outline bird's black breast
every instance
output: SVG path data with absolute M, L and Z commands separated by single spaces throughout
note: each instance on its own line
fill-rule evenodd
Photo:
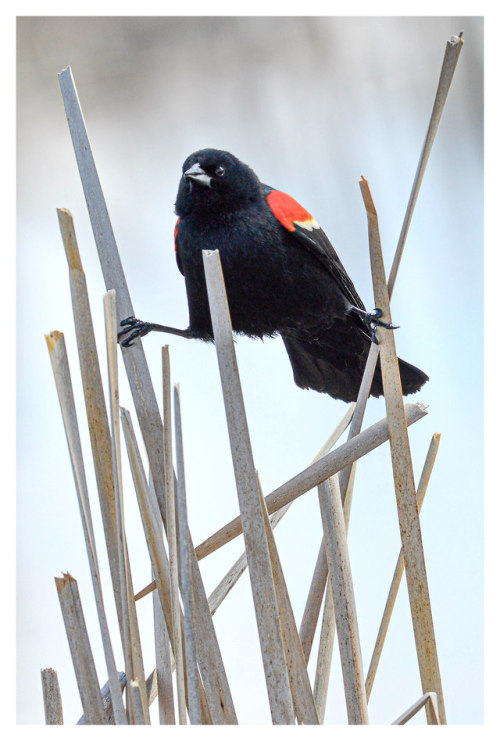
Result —
M 283 228 L 270 212 L 264 211 L 261 204 L 230 215 L 220 215 L 212 221 L 198 220 L 194 214 L 181 219 L 177 235 L 178 253 L 186 283 L 191 329 L 201 337 L 212 334 L 202 257 L 202 250 L 219 250 L 233 328 L 237 332 L 259 337 L 283 332 L 290 328 L 304 328 L 316 326 L 319 320 L 328 323 L 329 314 L 337 317 L 346 310 L 345 300 L 336 289 L 334 281 L 322 265 L 289 233 Z

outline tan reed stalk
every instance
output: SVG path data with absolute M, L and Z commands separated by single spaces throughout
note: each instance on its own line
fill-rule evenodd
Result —
M 427 579 L 409 440 L 406 426 L 398 361 L 393 331 L 379 328 L 378 332 L 383 385 L 387 414 L 396 498 L 414 633 L 423 692 L 434 691 L 438 697 L 441 724 L 446 722 L 445 712 Z M 362 177 L 360 185 L 367 213 L 371 263 L 375 303 L 381 310 L 385 322 L 392 322 L 376 211 L 367 181 Z
M 64 725 L 62 703 L 57 673 L 53 668 L 41 669 L 41 674 L 42 690 L 44 705 L 45 721 L 46 725 Z
M 229 312 L 218 251 L 203 251 L 203 257 L 210 309 L 220 373 L 238 497 L 243 527 L 252 590 L 271 714 L 274 724 L 294 724 L 294 713 L 279 618 L 279 614 L 264 519 L 267 515 L 259 494 L 235 353 Z
M 387 441 L 389 437 L 386 417 L 371 426 L 352 439 L 341 445 L 276 489 L 265 497 L 266 509 L 271 514 L 335 474 L 345 467 Z M 202 543 L 196 549 L 196 555 L 198 560 L 202 559 L 242 533 L 241 517 L 236 517 Z M 427 414 L 426 407 L 421 404 L 405 404 L 407 426 L 412 425 Z
M 77 682 L 83 709 L 88 724 L 105 725 L 109 723 L 104 707 L 89 638 L 87 631 L 77 583 L 75 579 L 67 572 L 62 578 L 56 577 L 55 581 Z
M 74 398 L 64 336 L 61 332 L 54 331 L 46 337 L 66 434 L 75 483 L 88 559 L 107 669 L 116 723 L 125 725 L 126 719 L 107 620 L 105 612 L 89 499 Z
M 401 548 L 394 573 L 379 629 L 365 683 L 368 702 L 370 697 L 375 677 L 396 599 L 404 569 L 404 563 L 403 552 Z M 438 449 L 440 440 L 440 433 L 435 433 L 432 438 L 423 468 L 417 490 L 417 505 L 419 514 L 421 509 Z

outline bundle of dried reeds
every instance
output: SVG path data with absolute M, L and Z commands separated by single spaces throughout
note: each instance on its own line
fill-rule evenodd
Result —
M 157 696 L 161 724 L 234 724 L 238 722 L 212 616 L 248 566 L 272 722 L 276 724 L 320 724 L 324 721 L 335 630 L 338 636 L 348 720 L 352 724 L 368 724 L 368 702 L 403 570 L 406 575 L 423 696 L 394 723 L 404 723 L 425 705 L 429 724 L 446 722 L 420 527 L 419 513 L 437 452 L 439 433 L 433 436 L 418 488 L 415 483 L 407 428 L 428 413 L 421 404 L 403 404 L 393 332 L 378 329 L 379 345 L 372 345 L 356 405 L 352 404 L 311 465 L 264 498 L 255 469 L 218 251 L 204 253 L 204 266 L 238 496 L 240 515 L 194 549 L 187 516 L 180 392 L 177 385 L 172 389 L 168 346 L 162 349 L 162 418 L 140 340 L 122 354 L 147 459 L 144 465 L 129 410 L 119 407 L 117 319 L 134 313 L 71 73 L 70 67 L 58 75 L 71 134 L 107 290 L 104 300 L 109 408 L 108 416 L 85 279 L 71 215 L 67 209 L 57 209 L 68 264 L 77 343 L 98 492 L 125 672 L 118 672 L 106 616 L 84 462 L 64 336 L 56 331 L 46 335 L 72 463 L 108 676 L 101 692 L 76 581 L 69 573 L 55 580 L 83 709 L 82 724 L 150 724 L 150 705 Z M 366 680 L 363 671 L 347 539 L 356 461 L 389 439 L 402 546 Z M 273 531 L 295 499 L 317 486 L 323 530 L 319 553 L 300 628 L 293 612 Z M 417 196 L 462 44 L 461 35 L 448 41 L 432 114 L 388 283 L 385 277 L 376 212 L 366 179 L 360 183 L 367 214 L 375 304 L 383 310 L 384 320 L 390 322 L 390 300 Z M 123 436 L 151 563 L 152 582 L 134 595 L 124 517 L 121 442 Z M 206 593 L 198 562 L 243 532 L 245 551 L 209 597 Z M 135 602 L 152 592 L 156 665 L 146 678 Z M 371 378 L 380 352 L 387 417 L 361 432 Z M 41 672 L 47 724 L 63 724 L 62 704 L 55 671 L 47 668 Z M 322 603 L 324 607 L 314 684 L 309 679 L 308 664 Z M 338 439 L 349 426 L 348 441 L 335 448 Z

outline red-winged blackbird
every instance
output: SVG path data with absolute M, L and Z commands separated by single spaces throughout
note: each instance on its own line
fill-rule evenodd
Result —
M 189 156 L 185 162 L 175 205 L 178 219 L 175 230 L 176 263 L 185 278 L 189 310 L 189 328 L 182 330 L 145 322 L 130 317 L 120 322 L 124 329 L 118 334 L 121 344 L 128 347 L 135 338 L 156 330 L 204 340 L 213 338 L 201 250 L 219 250 L 234 332 L 254 337 L 281 335 L 290 359 L 296 384 L 303 388 L 311 388 L 345 401 L 356 400 L 375 325 L 389 326 L 379 320 L 380 311 L 367 312 L 350 279 L 326 235 L 309 213 L 289 195 L 261 183 L 253 171 L 229 152 L 205 148 Z M 401 380 L 404 394 L 417 392 L 429 378 L 421 370 L 399 359 Z M 383 394 L 380 367 L 376 368 L 370 394 L 377 397 Z

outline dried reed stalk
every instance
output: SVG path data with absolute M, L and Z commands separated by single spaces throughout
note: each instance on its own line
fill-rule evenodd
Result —
M 171 725 L 175 725 L 175 717 L 170 648 L 168 633 L 157 589 L 153 594 L 153 611 L 155 643 L 156 675 L 159 721 L 160 725 L 166 724 Z
M 247 568 L 247 563 L 246 552 L 244 552 L 229 570 L 221 581 L 213 591 L 209 598 L 210 610 L 213 615 L 215 612 L 237 581 Z M 320 458 L 334 446 L 349 424 L 353 413 L 354 403 L 348 407 L 346 412 L 332 433 L 322 446 L 320 450 L 314 458 L 312 462 L 316 461 Z M 290 503 L 271 515 L 270 519 L 270 523 L 273 530 L 279 523 L 290 507 L 292 503 Z M 302 635 L 301 640 L 303 645 Z
M 101 689 L 101 694 L 105 711 L 110 725 L 114 725 L 116 723 L 113 710 L 109 680 L 108 680 Z M 121 692 L 127 684 L 127 678 L 125 672 L 119 672 L 119 680 Z M 87 725 L 85 715 L 82 715 L 77 722 L 77 725 Z
M 195 662 L 193 671 L 186 673 L 196 685 L 196 696 L 201 704 L 202 722 L 232 723 L 236 722 L 233 705 L 216 638 L 205 597 L 205 609 L 203 609 L 201 575 L 193 568 L 191 583 L 194 587 L 194 612 L 200 627 L 194 638 L 196 658 L 200 665 L 203 683 L 201 684 Z M 156 499 L 147 482 L 129 412 L 122 408 L 122 424 L 144 529 L 160 603 L 171 642 L 173 633 L 172 611 L 170 601 L 170 570 L 161 529 L 161 517 Z M 189 536 L 186 545 L 187 550 L 193 549 Z M 191 723 L 197 716 L 195 710 L 190 715 Z M 188 640 L 185 635 L 185 650 L 187 650 Z M 188 621 L 184 615 L 184 631 Z
M 409 228 L 428 160 L 439 124 L 463 42 L 461 32 L 458 37 L 453 36 L 447 43 L 439 80 L 428 128 L 409 199 L 388 282 L 389 298 L 392 295 Z M 314 574 L 301 627 L 301 634 L 307 659 L 313 639 L 326 582 L 327 567 L 323 543 L 321 543 Z M 359 434 L 375 368 L 378 359 L 379 347 L 372 343 L 367 360 L 349 433 L 349 439 Z M 346 523 L 348 527 L 352 498 L 354 474 L 351 466 L 347 466 L 340 474 L 340 485 Z
M 53 668 L 41 669 L 41 677 L 44 706 L 45 721 L 46 725 L 64 725 L 62 703 L 57 673 Z
M 393 290 L 407 235 L 430 153 L 439 125 L 460 53 L 463 45 L 462 32 L 458 37 L 454 36 L 447 42 L 433 107 L 424 143 L 413 184 L 403 224 L 387 284 L 390 298 L 392 296 Z
M 432 725 L 440 725 L 438 705 L 436 693 L 432 692 L 426 692 L 423 696 L 392 723 L 391 725 L 401 725 L 405 724 L 424 706 L 429 713 L 429 723 Z
M 138 718 L 145 718 L 149 723 L 149 716 L 143 658 L 135 603 L 133 597 L 133 587 L 125 529 L 120 439 L 118 366 L 116 338 L 117 317 L 116 292 L 112 289 L 104 295 L 104 304 L 109 393 L 111 422 L 111 453 L 115 499 L 115 512 L 117 541 L 121 616 L 120 625 L 127 675 L 130 679 L 135 678 L 140 689 L 139 695 L 127 685 L 127 694 L 129 698 L 129 717 L 132 724 L 137 722 L 135 710 L 137 696 L 141 698 L 141 707 L 138 711 Z
M 320 723 L 324 722 L 328 689 L 332 658 L 335 630 L 335 619 L 333 597 L 331 583 L 328 582 L 326 588 L 322 622 L 320 634 L 318 653 L 314 686 L 314 697 Z
M 338 479 L 334 476 L 318 486 L 325 547 L 332 590 L 336 623 L 338 635 L 347 711 L 349 724 L 368 724 L 368 716 L 357 619 L 344 516 Z
M 189 588 L 187 598 L 189 601 L 191 593 L 193 598 L 195 651 L 200 672 L 206 692 L 211 717 L 214 724 L 238 724 L 231 694 L 201 575 L 198 563 L 196 559 L 187 521 L 187 506 L 180 501 L 185 495 L 185 482 L 180 401 L 180 391 L 178 385 L 174 385 L 174 409 L 178 479 L 176 489 L 177 499 L 184 511 L 180 513 L 177 506 L 179 522 L 179 540 L 181 549 L 186 548 L 186 575 L 189 575 L 189 583 L 181 579 L 183 602 L 186 603 L 186 589 Z M 185 532 L 181 525 L 185 518 Z
M 378 328 L 381 368 L 389 431 L 392 462 L 396 497 L 412 619 L 423 692 L 435 691 L 438 697 L 441 723 L 445 723 L 445 713 L 426 571 L 410 448 L 405 418 L 399 368 L 395 345 L 394 331 Z M 370 250 L 375 303 L 381 310 L 385 322 L 392 322 L 378 227 L 378 220 L 367 180 L 362 178 L 360 185 L 367 213 Z
M 327 581 L 328 569 L 324 543 L 322 538 L 313 575 L 304 610 L 300 628 L 300 636 L 307 663 L 309 660 L 324 592 Z M 369 385 L 366 380 L 368 372 L 368 364 L 365 369 L 357 402 L 350 405 L 347 413 L 350 419 L 348 441 L 360 432 L 362 415 L 360 410 L 365 408 L 369 390 Z M 343 481 L 343 485 L 352 491 L 356 461 L 343 470 L 348 470 L 348 476 Z M 328 679 L 321 680 L 317 672 L 316 679 L 316 684 L 321 687 L 321 693 L 327 693 Z M 326 654 L 317 659 L 322 663 L 321 671 L 325 671 L 330 664 L 331 660 L 327 660 Z M 332 616 L 324 615 L 323 622 L 327 625 L 333 624 L 334 631 L 334 620 Z M 345 488 L 341 488 L 341 493 L 344 504 L 344 514 L 346 510 L 345 499 Z M 325 447 L 315 459 L 316 461 L 330 449 Z M 330 600 L 325 603 L 325 610 L 329 610 L 332 604 Z M 331 649 L 334 645 L 329 639 L 324 648 L 331 644 Z
M 366 688 L 367 698 L 369 700 L 389 625 L 399 588 L 404 569 L 404 563 L 403 552 L 401 548 L 395 569 L 389 592 L 383 614 L 365 683 Z M 419 514 L 421 509 L 438 449 L 440 440 L 440 433 L 435 433 L 432 438 L 423 468 L 417 490 L 417 505 Z
M 176 520 L 175 493 L 172 446 L 171 391 L 170 359 L 168 346 L 163 346 L 162 352 L 163 410 L 164 444 L 164 456 L 166 503 L 166 519 L 168 548 L 169 552 L 172 622 L 172 638 L 176 663 L 176 677 L 177 701 L 179 724 L 186 725 L 187 721 L 186 714 L 185 681 L 184 662 L 182 636 L 182 621 L 179 596 L 178 550 Z
M 59 81 L 70 132 L 106 287 L 107 290 L 116 289 L 118 316 L 121 319 L 134 314 L 131 300 L 97 171 L 70 67 L 59 72 Z M 123 350 L 122 355 L 140 427 L 147 453 L 155 490 L 157 494 L 163 490 L 164 482 L 164 462 L 162 421 L 155 395 L 149 370 L 141 343 L 139 339 L 133 346 Z M 160 500 L 160 507 L 163 521 L 166 521 L 164 502 Z
M 121 620 L 119 574 L 119 562 L 113 469 L 110 432 L 101 378 L 99 362 L 84 271 L 80 256 L 71 213 L 66 209 L 58 208 L 57 212 L 62 239 L 68 264 L 72 304 L 80 367 L 94 464 L 106 544 L 119 620 Z
M 319 713 L 325 714 L 330 672 L 335 634 L 335 619 L 333 598 L 331 594 L 331 588 L 327 583 L 327 594 L 324 603 L 322 623 L 315 678 L 315 697 Z M 305 635 L 308 636 L 309 650 L 313 640 L 318 618 L 322 595 L 328 571 L 326 553 L 322 542 L 315 572 L 320 569 L 320 580 L 316 583 L 312 583 L 310 593 L 317 602 L 310 603 L 310 611 L 307 622 L 303 621 Z M 355 461 L 350 468 L 350 475 L 344 482 L 347 487 L 345 492 L 337 481 L 343 503 L 343 511 L 346 533 L 348 532 L 350 508 L 356 465 Z
M 302 647 L 293 612 L 270 521 L 266 511 L 259 479 L 256 472 L 259 494 L 262 507 L 266 514 L 264 521 L 271 563 L 284 647 L 288 670 L 291 693 L 297 719 L 299 725 L 319 725 L 319 720 L 315 704 Z
M 77 581 L 67 572 L 62 578 L 55 577 L 55 581 L 69 645 L 83 710 L 88 724 L 105 725 L 109 723 L 104 707 L 95 666 L 80 599 Z
M 74 478 L 92 582 L 109 681 L 115 719 L 117 724 L 126 724 L 126 719 L 107 620 L 105 612 L 90 506 L 85 471 L 70 373 L 64 337 L 62 333 L 55 331 L 46 336 L 47 342 L 66 434 Z
M 264 498 L 269 514 L 273 513 L 347 466 L 373 450 L 388 440 L 389 436 L 387 425 L 387 419 L 384 418 L 371 426 L 349 441 L 341 445 L 276 489 Z M 196 548 L 196 555 L 198 560 L 202 559 L 242 533 L 241 518 L 237 516 Z M 421 404 L 407 404 L 405 408 L 406 416 L 406 424 L 410 426 L 427 414 L 425 406 Z
M 187 683 L 187 692 L 189 704 L 189 716 L 191 725 L 201 725 L 201 711 L 197 680 L 197 668 L 194 603 L 192 577 L 191 553 L 189 547 L 189 536 L 185 481 L 185 477 L 180 406 L 178 387 L 174 387 L 174 412 L 177 466 L 176 509 L 178 520 L 179 557 L 179 570 L 184 609 L 184 632 L 185 668 Z
M 203 251 L 203 259 L 210 309 L 220 373 L 234 468 L 251 584 L 272 719 L 274 724 L 294 724 L 294 711 L 281 631 L 278 608 L 264 518 L 268 516 L 259 494 L 235 353 L 229 312 L 218 251 Z

